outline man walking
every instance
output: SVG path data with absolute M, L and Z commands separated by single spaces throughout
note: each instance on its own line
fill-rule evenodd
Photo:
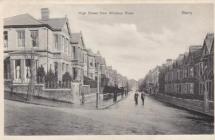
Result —
M 143 91 L 141 94 L 142 105 L 143 104 L 144 106 L 144 103 L 145 95 Z
M 135 104 L 137 105 L 138 103 L 138 97 L 139 95 L 137 91 L 136 91 L 134 95 Z

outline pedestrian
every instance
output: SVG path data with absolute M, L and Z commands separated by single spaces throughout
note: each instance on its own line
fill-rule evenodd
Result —
M 112 92 L 114 92 L 113 95 L 113 102 L 116 102 L 117 100 L 117 89 L 115 85 L 114 91 Z
M 143 91 L 141 94 L 142 105 L 143 104 L 144 106 L 144 103 L 145 95 Z
M 138 103 L 138 97 L 139 95 L 137 91 L 136 91 L 134 95 L 135 104 L 137 105 Z
M 123 98 L 124 90 L 125 89 L 121 88 L 121 98 Z
M 85 97 L 83 91 L 81 94 L 81 104 L 83 105 L 85 102 Z

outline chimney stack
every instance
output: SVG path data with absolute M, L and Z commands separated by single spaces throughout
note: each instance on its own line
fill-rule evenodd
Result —
M 48 20 L 49 18 L 49 9 L 47 8 L 41 8 L 41 19 L 44 20 Z

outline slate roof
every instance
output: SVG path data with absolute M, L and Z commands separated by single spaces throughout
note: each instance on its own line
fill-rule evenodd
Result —
M 65 17 L 63 18 L 50 18 L 46 20 L 38 20 L 42 23 L 47 24 L 51 27 L 56 30 L 61 30 L 67 21 L 67 18 Z
M 81 38 L 81 33 L 72 33 L 71 36 L 71 42 L 74 43 L 79 43 L 79 42 Z
M 82 45 L 83 49 L 86 49 L 85 45 L 81 31 L 80 33 L 71 33 L 70 38 L 71 42 L 75 44 L 82 43 L 83 47 Z
M 52 30 L 61 30 L 67 21 L 67 20 L 66 16 L 65 18 L 52 18 L 45 20 L 40 20 L 36 19 L 30 15 L 28 14 L 20 14 L 22 15 L 12 16 L 14 17 L 9 17 L 4 19 L 4 27 L 20 27 L 24 26 L 22 27 L 29 26 L 39 26 L 39 27 L 43 26 L 47 27 Z
M 202 46 L 200 45 L 194 45 L 189 47 L 189 52 L 192 53 L 198 51 L 202 49 Z
M 9 17 L 4 19 L 4 26 L 20 25 L 42 25 L 44 24 L 30 15 L 28 14 L 20 14 L 22 15 L 12 16 L 14 17 Z
M 196 45 L 194 46 L 190 46 L 189 49 L 190 56 L 193 57 L 190 59 L 194 59 L 192 60 L 196 61 L 200 60 L 202 52 L 202 46 L 200 45 Z

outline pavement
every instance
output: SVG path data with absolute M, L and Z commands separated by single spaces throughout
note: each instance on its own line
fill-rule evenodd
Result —
M 115 104 L 103 109 L 71 107 L 53 107 L 29 104 L 13 101 L 5 100 L 5 135 L 141 135 L 164 134 L 213 134 L 214 130 L 213 119 L 209 118 L 206 116 L 180 109 L 158 101 L 148 96 L 146 96 L 144 107 L 140 102 L 140 98 L 138 106 L 134 104 L 133 92 L 128 97 Z
M 93 109 L 97 109 L 102 110 L 102 109 L 106 109 L 118 103 L 127 98 L 127 96 L 123 96 L 123 98 L 121 95 L 117 97 L 117 101 L 115 102 L 113 102 L 113 99 L 105 100 L 102 99 L 103 94 L 102 96 L 101 94 L 99 99 L 98 106 L 97 108 L 96 107 L 96 96 L 93 96 L 93 99 L 92 97 L 90 98 L 85 97 L 86 100 L 84 104 L 79 104 L 73 105 L 77 108 Z

